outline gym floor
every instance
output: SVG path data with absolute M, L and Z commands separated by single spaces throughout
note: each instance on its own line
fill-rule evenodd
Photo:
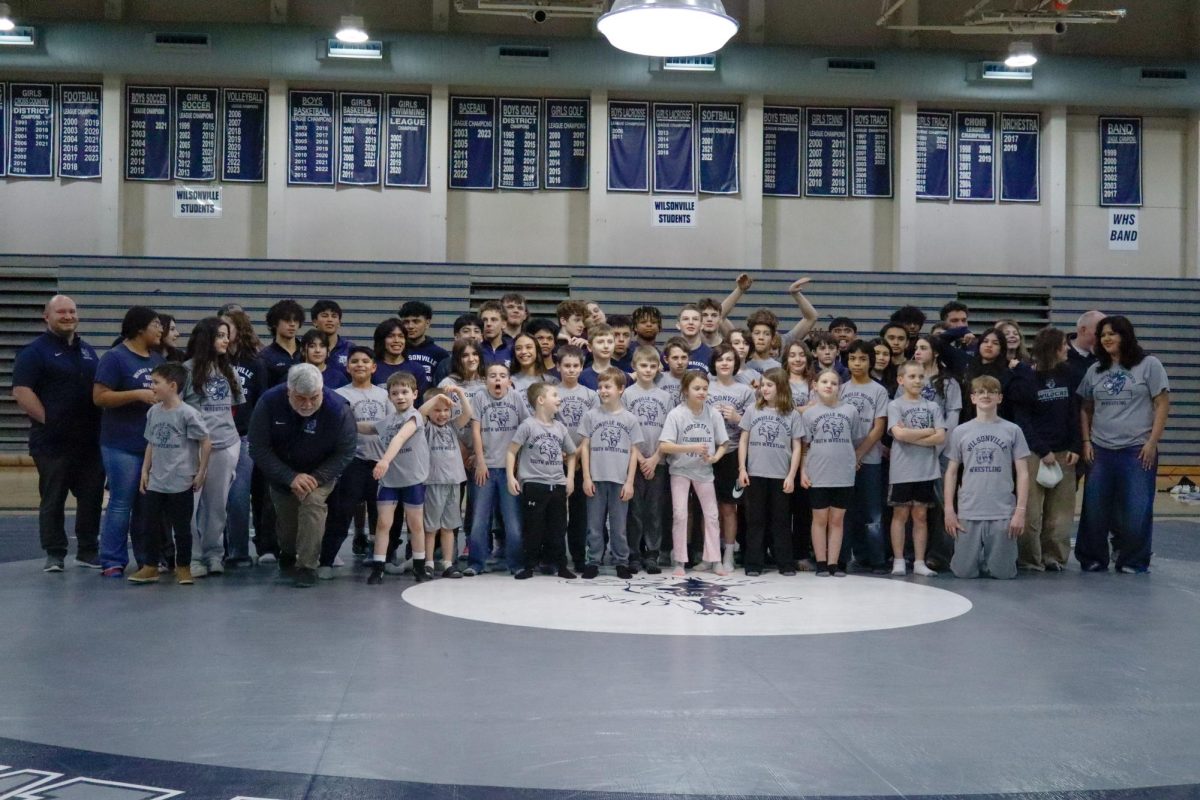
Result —
M 1200 798 L 1200 626 L 1195 625 L 1200 595 L 1200 523 L 1189 518 L 1157 521 L 1153 574 L 1026 574 L 1011 582 L 921 578 L 715 577 L 513 581 L 503 574 L 415 585 L 407 575 L 367 588 L 361 568 L 348 565 L 310 591 L 293 589 L 265 566 L 233 570 L 185 588 L 170 582 L 136 587 L 71 565 L 61 574 L 42 574 L 34 514 L 0 516 L 0 600 L 6 631 L 0 661 L 0 800 L 104 800 L 186 798 L 288 800 L 413 798 L 800 797 Z

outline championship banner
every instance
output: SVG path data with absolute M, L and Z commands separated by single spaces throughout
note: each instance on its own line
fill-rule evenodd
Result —
M 59 88 L 59 147 L 58 172 L 60 177 L 72 179 L 97 179 L 101 177 L 102 163 L 102 84 L 61 84 Z
M 496 144 L 496 98 L 470 97 L 450 97 L 450 168 L 449 189 L 476 189 L 489 190 L 495 188 Z
M 1040 198 L 1040 115 L 1036 113 L 1006 113 L 1000 114 L 1001 140 L 1000 201 L 1005 202 L 1021 202 L 1038 203 Z
M 288 165 L 288 185 L 333 185 L 335 181 L 334 167 L 335 159 L 335 96 L 333 91 L 315 91 L 291 90 L 289 94 Z
M 589 102 L 585 99 L 546 99 L 545 104 L 545 165 L 544 186 L 548 189 L 586 190 L 589 186 Z
M 918 112 L 916 132 L 916 198 L 921 199 L 949 200 L 950 196 L 949 181 L 949 157 L 951 133 L 951 114 L 942 112 Z
M 740 106 L 727 104 L 699 104 L 699 192 L 710 194 L 737 194 L 739 190 L 739 128 Z
M 852 196 L 856 198 L 889 198 L 893 197 L 892 178 L 892 111 L 888 108 L 851 108 L 852 174 Z
M 500 165 L 499 188 L 513 190 L 535 190 L 539 188 L 539 155 L 541 112 L 541 101 L 537 99 L 501 98 L 499 102 L 500 150 Z
M 806 137 L 805 158 L 805 195 L 811 197 L 845 197 L 848 193 L 848 166 L 847 159 L 849 135 L 849 111 L 843 108 L 805 108 Z
M 382 122 L 382 104 L 383 98 L 381 93 L 339 92 L 339 155 L 338 184 L 376 186 L 380 184 L 380 137 Z
M 1100 205 L 1107 207 L 1139 207 L 1143 204 L 1142 189 L 1142 119 L 1138 117 L 1099 117 L 1101 165 Z
M 659 193 L 696 193 L 695 167 L 695 106 L 690 103 L 653 103 L 654 132 L 654 192 Z
M 237 89 L 225 88 L 223 92 L 223 137 L 222 180 L 228 182 L 265 182 L 267 100 L 266 91 L 261 89 Z
M 426 95 L 388 94 L 386 98 L 387 116 L 387 166 L 384 186 L 393 187 L 428 187 L 429 120 L 430 98 Z
M 996 116 L 994 112 L 955 112 L 956 152 L 955 201 L 991 202 L 995 201 L 995 173 L 994 168 Z
M 609 128 L 608 143 L 608 191 L 621 191 L 644 192 L 649 190 L 647 162 L 648 158 L 649 108 L 646 102 L 623 102 L 613 101 L 608 104 L 608 124 Z
M 159 86 L 126 86 L 126 114 L 125 179 L 133 181 L 168 181 L 171 174 L 171 88 Z
M 177 180 L 200 181 L 211 181 L 217 179 L 217 154 L 218 130 L 217 123 L 219 92 L 217 88 L 198 88 L 176 87 L 174 91 L 174 125 L 175 129 L 173 167 L 173 177 Z
M 763 196 L 777 196 L 800 197 L 800 151 L 802 143 L 801 118 L 801 107 L 764 106 L 763 114 Z

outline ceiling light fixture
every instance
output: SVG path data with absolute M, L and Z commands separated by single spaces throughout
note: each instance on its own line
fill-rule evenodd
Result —
M 363 17 L 354 15 L 345 15 L 341 17 L 339 28 L 335 34 L 336 40 L 346 43 L 356 44 L 366 42 L 369 38 L 364 28 Z
M 621 50 L 639 55 L 663 57 L 704 55 L 715 52 L 724 46 L 740 27 L 737 20 L 725 13 L 721 0 L 614 0 L 611 10 L 598 19 L 597 27 L 613 46 Z
M 11 11 L 8 3 L 0 3 L 0 32 L 10 32 L 15 28 L 15 24 L 11 17 Z
M 1022 68 L 1031 67 L 1036 64 L 1038 60 L 1033 50 L 1031 43 L 1022 41 L 1018 41 L 1010 44 L 1008 57 L 1005 60 L 1005 65 L 1014 68 Z

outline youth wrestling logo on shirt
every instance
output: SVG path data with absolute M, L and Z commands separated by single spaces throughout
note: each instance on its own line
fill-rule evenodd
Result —
M 923 408 L 911 408 L 903 411 L 902 416 L 905 427 L 916 429 L 926 429 L 933 428 L 933 414 L 929 409 Z
M 609 450 L 614 450 L 620 447 L 624 436 L 624 431 L 617 424 L 605 424 L 599 431 L 599 437 L 602 447 Z
M 769 447 L 782 447 L 779 441 L 783 434 L 783 424 L 780 418 L 773 416 L 763 416 L 754 420 L 752 424 L 753 432 L 761 441 L 762 446 Z
M 223 401 L 228 399 L 230 395 L 230 389 L 228 381 L 224 378 L 219 376 L 212 376 L 205 381 L 203 387 L 206 398 L 210 401 Z
M 537 463 L 548 464 L 561 463 L 563 459 L 561 445 L 555 436 L 548 434 L 543 434 L 538 436 L 534 439 L 533 446 L 534 450 L 538 455 Z
M 486 423 L 484 427 L 493 430 L 516 430 L 516 413 L 505 403 L 492 403 L 484 410 L 483 415 Z
M 385 408 L 382 402 L 368 398 L 360 401 L 353 406 L 353 410 L 356 421 L 372 421 L 382 418 L 385 414 Z
M 168 423 L 156 423 L 151 430 L 151 442 L 155 448 L 163 448 L 174 449 L 178 447 L 176 440 L 180 433 L 174 426 Z
M 930 401 L 935 401 L 937 398 L 937 392 L 932 384 L 926 384 L 921 388 L 920 396 L 924 399 Z
M 629 409 L 638 419 L 641 424 L 653 426 L 663 419 L 667 412 L 666 408 L 658 399 L 651 397 L 642 397 L 635 400 L 630 404 Z
M 559 415 L 562 420 L 570 429 L 575 430 L 587 409 L 587 407 L 583 399 L 576 397 L 563 397 L 560 404 Z
M 1116 397 L 1122 393 L 1130 379 L 1130 374 L 1120 370 L 1112 372 L 1105 377 L 1101 383 L 1101 388 L 1111 396 Z
M 828 437 L 828 440 L 837 441 L 843 440 L 845 431 L 845 421 L 842 417 L 832 414 L 828 414 L 820 417 L 820 431 Z

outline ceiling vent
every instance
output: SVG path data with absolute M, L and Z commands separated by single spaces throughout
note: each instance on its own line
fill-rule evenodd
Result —
M 502 45 L 497 48 L 498 59 L 504 63 L 531 65 L 546 64 L 551 61 L 551 48 L 543 46 L 530 46 Z
M 382 60 L 383 56 L 383 42 L 379 40 L 371 40 L 355 43 L 342 42 L 335 38 L 329 38 L 323 41 L 324 45 L 323 53 L 319 51 L 318 56 L 333 59 Z
M 660 71 L 668 72 L 672 71 L 687 72 L 717 72 L 717 57 L 714 53 L 705 55 L 687 56 L 673 56 L 663 57 L 651 63 L 657 65 Z
M 876 63 L 875 59 L 859 58 L 845 58 L 836 57 L 817 60 L 827 73 L 839 75 L 862 76 L 872 76 L 876 70 Z
M 1188 71 L 1183 68 L 1159 67 L 1152 68 L 1141 67 L 1122 70 L 1122 81 L 1125 85 L 1159 88 L 1169 88 L 1183 86 L 1188 83 Z
M 1009 84 L 1019 84 L 1032 85 L 1033 79 L 1033 67 L 1011 67 L 1000 61 L 985 61 L 968 64 L 967 77 L 968 82 L 1005 82 Z
M 197 33 L 159 32 L 152 35 L 151 44 L 158 49 L 169 50 L 177 52 L 208 52 L 211 48 L 211 40 L 209 34 Z

